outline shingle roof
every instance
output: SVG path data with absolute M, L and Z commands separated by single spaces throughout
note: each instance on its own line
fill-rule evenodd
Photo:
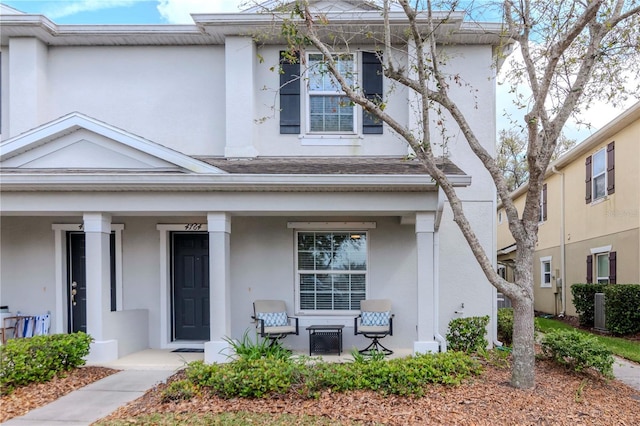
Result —
M 243 159 L 232 159 L 216 157 L 195 157 L 198 159 L 233 174 L 344 174 L 379 175 L 415 175 L 428 174 L 426 168 L 420 161 L 399 157 L 262 157 Z M 437 166 L 448 175 L 465 176 L 464 172 L 449 160 L 440 158 Z

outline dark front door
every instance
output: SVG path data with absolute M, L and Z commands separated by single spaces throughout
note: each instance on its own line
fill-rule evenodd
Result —
M 86 333 L 86 268 L 85 245 L 85 234 L 82 232 L 69 232 L 67 236 L 68 240 L 68 283 L 69 317 L 69 332 L 75 332 L 81 331 Z
M 173 270 L 173 328 L 174 340 L 209 340 L 210 335 L 209 326 L 209 242 L 207 233 L 172 233 Z
M 69 302 L 68 325 L 69 332 L 86 331 L 86 324 L 87 310 L 86 303 L 87 299 L 86 290 L 86 240 L 84 232 L 69 232 L 67 235 L 68 257 L 68 298 Z M 113 232 L 110 237 L 111 279 L 111 310 L 116 311 L 115 261 L 115 235 Z

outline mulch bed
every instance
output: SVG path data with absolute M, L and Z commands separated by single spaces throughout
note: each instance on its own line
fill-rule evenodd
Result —
M 26 386 L 18 388 L 12 393 L 8 395 L 4 395 L 0 397 L 0 423 L 4 422 L 14 417 L 22 416 L 31 410 L 47 404 L 73 391 L 117 372 L 118 370 L 107 368 L 90 366 L 92 367 L 83 367 L 70 371 L 63 377 L 55 377 L 51 381 L 44 383 L 36 383 Z
M 549 361 L 539 360 L 536 365 L 536 387 L 532 390 L 516 390 L 509 385 L 510 369 L 487 364 L 483 374 L 460 386 L 431 386 L 425 396 L 420 398 L 384 396 L 368 391 L 340 393 L 325 392 L 317 399 L 304 399 L 294 393 L 263 399 L 245 399 L 239 398 L 227 400 L 208 395 L 200 395 L 188 401 L 163 403 L 159 395 L 166 384 L 147 392 L 144 396 L 115 412 L 104 420 L 124 419 L 136 425 L 136 416 L 155 413 L 217 413 L 242 411 L 279 414 L 288 413 L 295 416 L 314 415 L 340 422 L 355 421 L 365 424 L 410 425 L 595 425 L 640 425 L 640 393 L 618 381 L 606 381 L 595 375 L 573 373 Z M 181 377 L 179 372 L 173 379 Z

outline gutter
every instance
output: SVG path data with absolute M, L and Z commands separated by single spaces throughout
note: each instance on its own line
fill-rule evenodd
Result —
M 153 173 L 99 173 L 0 173 L 1 192 L 24 191 L 87 191 L 91 192 L 112 191 L 219 191 L 302 191 L 312 190 L 333 191 L 339 190 L 348 191 L 367 189 L 377 192 L 399 190 L 434 191 L 438 187 L 427 175 L 355 175 L 321 174 L 313 175 L 291 174 L 212 174 Z M 471 182 L 471 175 L 449 176 L 454 186 L 469 186 Z
M 555 165 L 550 168 L 554 174 L 560 175 L 561 182 L 560 213 L 561 218 L 560 229 L 560 260 L 561 270 L 560 274 L 561 286 L 561 295 L 562 309 L 560 316 L 564 316 L 566 312 L 566 270 L 565 266 L 566 260 L 565 226 L 565 176 L 564 172 L 560 172 Z M 556 285 L 557 287 L 557 280 Z

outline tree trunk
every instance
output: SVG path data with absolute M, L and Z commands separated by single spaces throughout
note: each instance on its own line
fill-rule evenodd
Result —
M 525 247 L 518 247 L 518 253 L 515 266 L 515 279 L 521 290 L 512 300 L 514 317 L 513 328 L 513 366 L 511 380 L 511 385 L 520 389 L 532 389 L 535 384 L 535 355 L 534 322 L 533 284 L 533 267 L 534 251 Z

